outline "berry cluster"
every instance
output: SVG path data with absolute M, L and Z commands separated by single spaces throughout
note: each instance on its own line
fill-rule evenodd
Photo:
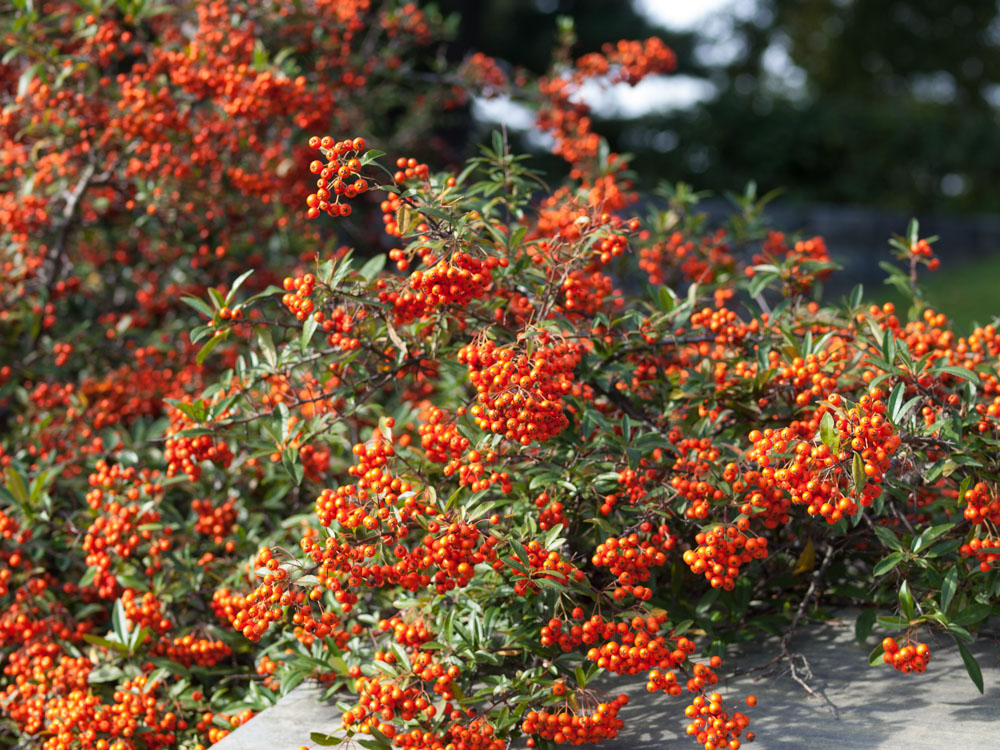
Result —
M 930 648 L 924 643 L 919 643 L 914 646 L 909 644 L 901 647 L 893 637 L 887 637 L 882 642 L 883 652 L 883 662 L 892 665 L 895 669 L 904 673 L 916 672 L 921 673 L 925 671 L 930 658 Z
M 329 136 L 314 136 L 309 139 L 310 148 L 320 149 L 327 160 L 325 164 L 321 161 L 315 159 L 310 165 L 310 171 L 320 176 L 317 182 L 317 191 L 307 197 L 307 218 L 314 219 L 323 211 L 333 217 L 350 215 L 353 209 L 346 201 L 366 192 L 370 186 L 367 180 L 361 176 L 362 162 L 360 158 L 366 147 L 365 138 L 357 137 L 338 142 Z
M 638 534 L 634 532 L 625 537 L 609 537 L 597 546 L 591 561 L 595 566 L 608 568 L 612 575 L 616 575 L 619 586 L 613 594 L 616 599 L 621 600 L 630 594 L 642 600 L 650 599 L 652 591 L 646 587 L 638 585 L 650 579 L 650 568 L 664 565 L 667 560 L 667 554 L 674 546 L 675 538 L 663 524 L 647 542 L 643 542 Z
M 983 538 L 973 537 L 959 548 L 959 552 L 963 557 L 974 558 L 978 563 L 979 570 L 984 573 L 989 571 L 994 563 L 1000 562 L 1000 539 L 993 536 L 988 536 Z
M 996 526 L 1000 525 L 1000 500 L 993 493 L 985 482 L 978 482 L 967 490 L 963 497 L 966 506 L 963 512 L 965 519 L 977 525 L 989 525 Z
M 582 745 L 615 738 L 624 725 L 623 721 L 617 717 L 618 711 L 630 701 L 623 693 L 608 703 L 599 703 L 591 714 L 585 713 L 567 708 L 563 710 L 551 712 L 547 710 L 528 712 L 521 726 L 522 731 L 559 744 Z M 528 742 L 529 747 L 535 747 L 535 740 L 531 737 Z
M 685 710 L 685 715 L 692 720 L 685 731 L 707 750 L 739 750 L 742 744 L 740 738 L 750 724 L 749 718 L 743 712 L 727 710 L 719 693 L 713 693 L 708 696 L 698 695 Z M 754 739 L 753 733 L 748 732 L 745 737 L 749 742 Z M 751 696 L 747 704 L 752 704 L 756 702 Z
M 202 667 L 212 667 L 231 656 L 232 650 L 229 645 L 220 640 L 201 638 L 195 638 L 192 634 L 168 640 L 162 640 L 150 649 L 150 656 L 162 656 L 189 667 L 195 665 Z
M 567 343 L 554 343 L 543 333 L 536 338 L 538 346 L 531 352 L 510 347 L 498 347 L 493 341 L 486 339 L 463 347 L 458 353 L 458 361 L 468 367 L 470 380 L 477 390 L 479 403 L 469 409 L 479 427 L 526 446 L 534 442 L 543 442 L 558 434 L 569 424 L 564 412 L 563 396 L 574 392 L 573 371 L 581 359 L 578 347 Z
M 728 591 L 733 590 L 740 567 L 754 559 L 763 559 L 768 555 L 767 539 L 763 537 L 747 537 L 735 526 L 716 526 L 707 532 L 699 532 L 694 539 L 698 545 L 695 549 L 684 551 L 683 560 L 696 575 L 703 574 L 713 588 L 723 588 Z
M 542 492 L 534 501 L 535 506 L 541 510 L 538 521 L 540 529 L 547 530 L 559 524 L 568 529 L 569 525 L 566 517 L 563 513 L 564 507 L 563 503 L 559 501 L 552 502 L 550 495 L 546 492 Z
M 429 317 L 437 313 L 441 308 L 452 305 L 465 305 L 471 300 L 480 298 L 487 294 L 493 283 L 492 271 L 497 267 L 508 266 L 508 259 L 489 256 L 480 259 L 465 252 L 454 252 L 449 258 L 440 260 L 428 269 L 414 271 L 408 279 L 409 292 L 382 292 L 380 299 L 391 304 L 397 321 L 402 324 Z
M 209 499 L 196 499 L 192 501 L 191 508 L 197 516 L 194 528 L 195 532 L 211 537 L 216 545 L 221 545 L 232 532 L 237 518 L 236 502 L 234 498 L 229 498 L 219 506 L 213 506 Z
M 418 647 L 434 638 L 433 634 L 428 630 L 422 618 L 410 623 L 405 623 L 401 617 L 396 616 L 392 618 L 380 620 L 377 624 L 379 630 L 384 631 L 392 630 L 394 638 L 400 645 Z
M 190 436 L 182 436 L 177 434 L 196 426 L 187 416 L 175 409 L 169 426 L 166 432 L 166 439 L 164 445 L 164 458 L 167 464 L 166 475 L 172 478 L 182 471 L 193 483 L 201 477 L 201 462 L 210 461 L 222 468 L 229 468 L 234 456 L 226 440 L 216 440 L 210 435 L 205 434 Z M 229 416 L 223 413 L 220 418 Z

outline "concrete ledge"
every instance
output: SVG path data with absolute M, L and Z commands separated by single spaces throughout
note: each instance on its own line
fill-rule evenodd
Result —
M 878 639 L 872 635 L 867 646 L 861 647 L 853 640 L 854 618 L 849 612 L 838 620 L 802 627 L 791 647 L 805 656 L 813 674 L 810 685 L 830 703 L 809 696 L 789 675 L 783 666 L 775 675 L 749 674 L 719 684 L 725 696 L 741 700 L 750 692 L 759 698 L 755 709 L 746 709 L 758 741 L 743 746 L 757 750 L 958 750 L 1000 748 L 997 719 L 1000 708 L 1000 652 L 996 639 L 983 636 L 969 647 L 981 665 L 987 692 L 982 696 L 970 680 L 953 641 L 942 635 L 928 641 L 933 653 L 926 674 L 902 674 L 885 665 L 867 667 L 867 655 Z M 302 746 L 317 747 L 309 741 L 310 732 L 334 733 L 340 726 L 340 714 L 333 705 L 320 702 L 323 687 L 304 684 L 212 747 L 216 750 L 297 750 Z M 627 726 L 617 739 L 600 744 L 608 750 L 697 750 L 697 744 L 685 734 L 684 699 L 646 693 L 642 674 L 627 679 L 614 676 L 595 685 L 613 695 L 623 692 L 630 696 L 631 702 L 620 714 Z M 737 648 L 722 667 L 746 669 L 767 663 L 777 652 L 776 639 L 765 639 Z M 522 741 L 512 747 L 526 748 Z

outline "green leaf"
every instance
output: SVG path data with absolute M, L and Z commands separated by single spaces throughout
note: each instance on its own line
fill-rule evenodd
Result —
M 912 551 L 915 553 L 928 546 L 935 540 L 942 535 L 952 529 L 956 525 L 953 523 L 935 525 L 926 529 L 917 537 L 913 540 Z
M 880 642 L 870 653 L 868 661 L 870 666 L 874 666 L 883 662 L 884 650 Z
M 112 630 L 121 644 L 128 644 L 129 629 L 127 617 L 124 608 L 121 598 L 118 598 L 113 606 L 112 619 Z
M 338 736 L 323 734 L 319 732 L 310 732 L 310 740 L 320 746 L 335 746 L 341 744 L 346 739 L 346 735 Z
M 17 470 L 12 467 L 7 467 L 5 474 L 7 488 L 17 501 L 23 506 L 27 507 L 30 499 L 27 486 L 23 478 Z
M 823 416 L 820 423 L 820 436 L 822 441 L 831 451 L 835 453 L 839 446 L 839 435 L 836 429 L 833 417 L 828 410 Z
M 981 669 L 977 661 L 974 656 L 962 642 L 956 639 L 956 643 L 965 666 L 969 675 L 981 694 L 984 693 L 984 683 Z
M 979 376 L 973 371 L 963 367 L 953 366 L 947 366 L 936 369 L 936 372 L 945 373 L 964 380 L 979 383 Z
M 882 616 L 876 618 L 878 624 L 888 629 L 897 630 L 902 630 L 909 627 L 910 622 L 907 618 L 892 616 Z
M 207 303 L 200 299 L 192 296 L 183 296 L 180 300 L 197 311 L 209 319 L 215 319 L 215 312 Z
M 989 605 L 980 603 L 973 603 L 968 606 L 950 618 L 952 624 L 964 627 L 975 624 L 983 620 L 991 614 L 992 609 Z
M 904 555 L 900 552 L 893 552 L 876 564 L 873 570 L 873 575 L 877 577 L 884 575 L 896 567 L 903 559 Z
M 873 608 L 864 610 L 857 617 L 855 625 L 855 638 L 859 644 L 863 644 L 867 639 L 871 633 L 877 616 L 877 610 Z
M 215 336 L 213 335 L 203 346 L 196 357 L 196 363 L 199 365 L 203 364 L 208 355 L 219 345 L 224 337 L 222 336 Z
M 903 403 L 903 399 L 905 394 L 905 387 L 904 383 L 900 382 L 894 388 L 889 397 L 887 404 L 887 410 L 890 420 L 893 424 L 897 424 L 897 418 L 901 407 Z
M 903 616 L 909 621 L 914 619 L 915 604 L 914 599 L 909 589 L 908 581 L 904 581 L 900 587 L 898 597 Z
M 386 264 L 386 254 L 382 253 L 378 253 L 367 261 L 361 268 L 358 273 L 367 281 L 373 281 L 379 273 L 383 270 Z
M 904 547 L 894 532 L 886 527 L 880 526 L 874 526 L 874 532 L 885 545 L 890 548 L 897 551 L 903 551 Z
M 234 282 L 225 300 L 226 305 L 230 305 L 237 291 L 247 278 L 254 273 L 254 269 L 250 269 L 239 276 Z
M 864 462 L 859 453 L 855 452 L 853 457 L 852 474 L 859 498 L 865 486 L 867 479 L 864 469 Z
M 255 332 L 261 352 L 266 363 L 273 369 L 277 366 L 278 359 L 276 349 L 269 329 L 265 327 L 257 327 Z
M 957 567 L 953 566 L 944 577 L 941 587 L 940 606 L 942 612 L 947 613 L 958 586 L 958 571 Z
M 300 339 L 300 350 L 302 354 L 306 353 L 309 344 L 318 326 L 318 323 L 313 315 L 309 315 L 304 321 L 302 333 Z

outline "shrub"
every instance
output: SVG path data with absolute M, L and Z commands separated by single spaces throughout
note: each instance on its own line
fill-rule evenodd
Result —
M 373 115 L 395 110 L 402 139 L 421 145 L 459 85 L 520 92 L 530 84 L 479 54 L 450 71 L 433 69 L 433 47 L 445 26 L 412 4 L 377 10 L 358 2 L 166 7 L 137 3 L 83 14 L 74 2 L 22 7 L 5 34 L 12 44 L 4 69 L 5 256 L 4 399 L 0 642 L 5 650 L 3 703 L 12 737 L 35 736 L 44 748 L 151 748 L 210 744 L 307 678 L 344 693 L 343 726 L 369 743 L 402 747 L 502 747 L 516 734 L 539 746 L 612 738 L 628 718 L 627 699 L 600 693 L 600 672 L 636 675 L 650 691 L 687 698 L 688 733 L 709 750 L 752 740 L 748 716 L 715 689 L 727 645 L 774 632 L 787 659 L 793 630 L 834 604 L 859 604 L 858 641 L 878 627 L 891 633 L 870 655 L 904 672 L 927 670 L 931 653 L 919 639 L 932 628 L 952 634 L 980 691 L 983 676 L 966 646 L 998 595 L 995 464 L 998 337 L 992 325 L 961 339 L 921 301 L 917 272 L 938 262 L 915 222 L 893 245 L 903 268 L 889 267 L 890 279 L 914 301 L 904 323 L 891 305 L 823 301 L 819 289 L 834 268 L 821 238 L 795 240 L 768 229 L 753 186 L 719 226 L 697 213 L 698 196 L 683 184 L 666 189 L 663 204 L 639 218 L 624 156 L 607 152 L 577 96 L 584 81 L 631 82 L 673 69 L 673 54 L 658 40 L 620 43 L 567 62 L 537 83 L 538 123 L 572 167 L 567 183 L 553 190 L 497 133 L 481 155 L 449 170 L 386 137 L 387 158 Z M 375 239 L 379 212 L 389 248 Z

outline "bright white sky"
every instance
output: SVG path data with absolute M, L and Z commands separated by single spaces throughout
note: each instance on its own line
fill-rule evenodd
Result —
M 678 30 L 690 30 L 696 28 L 709 16 L 734 4 L 733 0 L 634 0 L 634 6 L 640 12 L 645 14 L 654 22 L 671 29 Z

